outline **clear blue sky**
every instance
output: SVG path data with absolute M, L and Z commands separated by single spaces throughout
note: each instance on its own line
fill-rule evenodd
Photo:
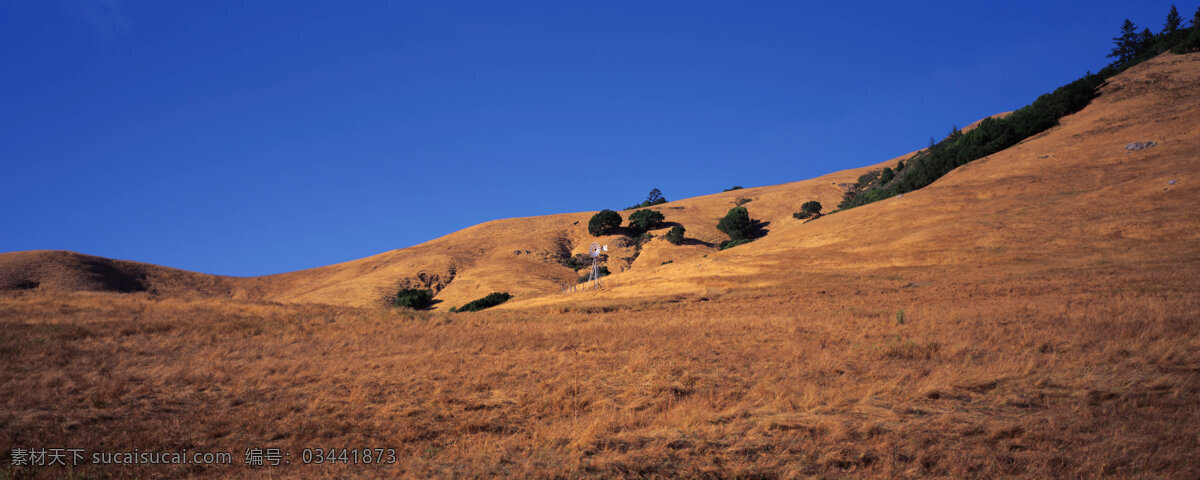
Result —
M 226 275 L 270 274 L 340 262 L 409 246 L 491 219 L 626 207 L 657 186 L 672 200 L 710 193 L 729 187 L 778 184 L 881 161 L 924 146 L 929 138 L 993 113 L 1022 107 L 1040 95 L 1101 66 L 1124 17 L 1159 31 L 1171 1 L 876 2 L 677 2 L 575 1 L 520 2 L 282 1 L 0 0 L 0 250 L 61 249 Z M 1178 4 L 1189 20 L 1197 5 Z

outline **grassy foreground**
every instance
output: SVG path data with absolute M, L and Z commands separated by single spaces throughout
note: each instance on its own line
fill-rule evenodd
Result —
M 6 460 L 0 477 L 166 477 L 459 476 L 568 477 L 875 477 L 1197 477 L 1200 473 L 1200 297 L 1196 265 L 1150 265 L 1138 270 L 1099 266 L 1078 270 L 880 270 L 861 275 L 788 274 L 787 290 L 731 291 L 642 303 L 586 304 L 541 311 L 401 314 L 393 311 L 84 293 L 53 297 L 33 292 L 0 295 L 0 399 L 0 448 L 54 447 L 99 450 L 226 450 L 234 453 L 232 466 L 11 467 Z M 303 465 L 299 453 L 306 448 L 390 447 L 399 455 L 394 465 Z M 242 451 L 275 446 L 290 454 L 290 466 L 246 467 Z

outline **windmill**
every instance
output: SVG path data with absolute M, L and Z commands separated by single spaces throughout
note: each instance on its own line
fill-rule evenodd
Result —
M 589 254 L 592 258 L 593 262 L 592 263 L 591 272 L 589 280 L 592 284 L 592 289 L 602 287 L 599 278 L 599 262 L 598 258 L 601 253 L 609 251 L 607 245 L 602 246 L 594 241 L 589 248 Z

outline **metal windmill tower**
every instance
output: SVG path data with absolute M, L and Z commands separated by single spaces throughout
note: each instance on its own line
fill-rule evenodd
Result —
M 589 254 L 592 258 L 592 266 L 589 280 L 593 289 L 602 287 L 599 274 L 599 262 L 598 258 L 601 252 L 608 252 L 608 246 L 604 245 L 602 246 L 594 241 L 589 248 Z

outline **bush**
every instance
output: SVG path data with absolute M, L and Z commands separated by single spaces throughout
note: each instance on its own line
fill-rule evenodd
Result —
M 731 240 L 742 240 L 750 237 L 756 228 L 753 221 L 749 216 L 748 211 L 745 207 L 737 206 L 728 211 L 725 217 L 721 219 L 717 226 L 717 229 L 728 235 Z
M 432 304 L 433 296 L 432 290 L 426 289 L 419 289 L 403 288 L 398 291 L 393 302 L 394 307 L 405 308 L 416 310 L 421 310 L 429 308 Z
M 1197 50 L 1200 50 L 1200 27 L 1195 27 L 1185 38 L 1185 39 L 1174 47 L 1172 47 L 1172 51 L 1176 53 L 1186 53 Z
M 589 255 L 581 253 L 571 257 L 568 257 L 560 262 L 563 265 L 574 270 L 578 270 L 590 264 L 591 260 Z
M 685 228 L 680 225 L 675 225 L 670 229 L 665 238 L 670 243 L 675 245 L 679 245 L 684 241 Z
M 879 184 L 884 185 L 891 181 L 895 177 L 894 172 L 891 168 L 884 168 L 881 173 L 879 179 Z
M 464 312 L 471 312 L 478 311 L 501 304 L 512 298 L 512 295 L 506 292 L 494 292 L 486 296 L 468 303 L 456 309 L 451 308 L 451 311 Z
M 620 226 L 623 220 L 617 212 L 607 209 L 605 209 L 596 214 L 589 220 L 588 231 L 592 236 L 598 236 L 607 235 Z
M 721 243 L 719 247 L 720 250 L 724 250 L 730 248 L 747 243 L 751 243 L 752 239 L 745 238 L 743 239 L 726 241 Z
M 597 278 L 605 277 L 611 274 L 607 266 L 600 266 L 597 270 Z M 580 276 L 577 280 L 577 283 L 582 283 L 586 282 L 590 280 L 590 271 L 588 274 Z
M 743 187 L 741 186 L 733 186 L 733 187 L 723 190 L 723 192 L 727 192 L 737 190 L 743 189 Z
M 801 206 L 801 211 L 793 214 L 793 217 L 797 219 L 804 219 L 819 215 L 823 205 L 816 201 L 808 201 Z
M 630 215 L 629 219 L 632 227 L 643 232 L 655 227 L 665 220 L 665 216 L 661 213 L 653 210 L 645 209 L 637 211 Z
M 740 197 L 735 200 L 735 206 L 741 206 L 752 201 L 752 199 L 741 197 Z

